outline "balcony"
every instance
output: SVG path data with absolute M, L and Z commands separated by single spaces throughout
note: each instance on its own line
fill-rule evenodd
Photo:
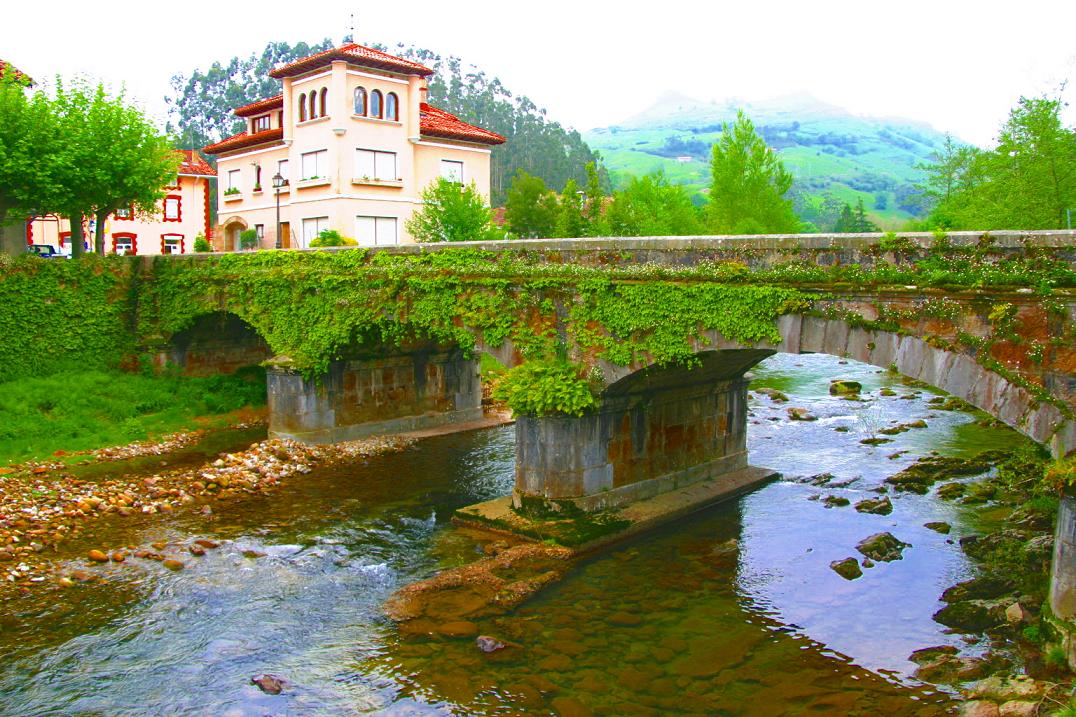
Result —
M 403 187 L 403 179 L 383 179 L 373 178 L 366 176 L 361 177 L 353 177 L 350 183 L 354 185 L 371 186 L 392 187 L 399 188 Z
M 311 177 L 297 181 L 295 185 L 297 189 L 303 189 L 321 186 L 326 186 L 331 183 L 331 179 L 328 177 Z

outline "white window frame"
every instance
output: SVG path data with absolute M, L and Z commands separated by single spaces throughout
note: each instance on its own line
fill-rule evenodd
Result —
M 323 179 L 328 179 L 328 153 L 327 149 L 323 149 L 301 154 L 301 170 L 302 174 L 301 179 L 305 180 L 314 178 Z
M 162 236 L 164 254 L 173 255 L 183 254 L 184 248 L 184 235 L 176 233 L 167 233 Z M 171 242 L 175 242 L 176 251 L 174 252 L 168 251 Z
M 464 162 L 460 160 L 441 159 L 441 171 L 440 176 L 445 179 L 458 183 L 462 185 L 464 182 Z
M 357 148 L 356 155 L 355 176 L 359 178 L 363 177 L 383 181 L 395 181 L 399 180 L 397 153 L 385 151 Z
M 114 244 L 115 248 L 114 253 L 117 255 L 126 255 L 128 251 L 134 250 L 135 237 L 124 237 L 113 237 Z
M 310 242 L 318 236 L 322 230 L 330 229 L 328 216 L 323 216 L 319 217 L 310 217 L 302 219 L 302 237 L 301 235 L 302 248 L 308 247 Z
M 355 237 L 359 244 L 365 246 L 384 246 L 397 245 L 399 241 L 399 219 L 395 217 L 384 217 L 365 215 L 356 215 L 355 220 Z
M 164 219 L 171 221 L 179 221 L 181 217 L 181 198 L 177 196 L 167 196 L 163 201 L 163 211 Z M 175 209 L 174 214 L 170 214 L 169 209 L 171 205 Z
M 289 159 L 283 159 L 278 161 L 278 168 L 277 173 L 283 178 L 290 181 L 289 170 Z
M 228 189 L 239 189 L 241 182 L 241 169 L 233 169 L 228 171 L 227 175 L 228 179 Z

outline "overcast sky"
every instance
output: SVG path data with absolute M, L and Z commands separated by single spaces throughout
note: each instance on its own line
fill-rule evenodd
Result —
M 330 0 L 285 3 L 245 0 L 54 2 L 6 2 L 0 21 L 0 57 L 38 78 L 81 73 L 115 86 L 124 84 L 133 98 L 163 120 L 170 76 L 260 51 L 268 41 L 317 41 L 327 36 L 338 42 L 348 33 L 352 12 L 359 42 L 406 43 L 461 57 L 547 109 L 551 118 L 581 130 L 618 123 L 672 90 L 701 100 L 760 99 L 801 91 L 859 114 L 904 117 L 925 122 L 977 144 L 988 145 L 1019 95 L 1055 94 L 1059 85 L 1076 71 L 1076 3 L 1069 0 L 848 2 L 833 0 L 664 1 L 647 3 L 550 0 L 511 2 L 489 0 L 357 2 Z M 1073 125 L 1073 107 L 1065 117 Z

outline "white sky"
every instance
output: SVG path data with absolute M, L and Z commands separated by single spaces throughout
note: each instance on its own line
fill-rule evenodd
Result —
M 733 97 L 755 100 L 801 91 L 859 114 L 903 117 L 926 122 L 974 143 L 986 146 L 1020 95 L 1055 94 L 1060 83 L 1076 74 L 1076 3 L 1069 0 L 972 1 L 772 0 L 632 2 L 454 0 L 275 2 L 267 0 L 54 2 L 6 2 L 0 17 L 0 56 L 38 79 L 82 73 L 116 87 L 126 85 L 129 95 L 154 115 L 163 118 L 170 76 L 261 50 L 268 41 L 318 41 L 327 35 L 337 42 L 348 32 L 350 13 L 355 12 L 357 40 L 394 46 L 398 41 L 460 56 L 548 110 L 551 118 L 582 130 L 618 123 L 671 90 L 704 100 Z M 1065 117 L 1073 125 L 1073 107 Z

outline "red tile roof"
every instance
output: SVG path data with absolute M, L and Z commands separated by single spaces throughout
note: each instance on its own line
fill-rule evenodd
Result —
M 274 69 L 269 72 L 270 76 L 278 79 L 298 75 L 329 64 L 334 61 L 341 60 L 360 66 L 389 71 L 426 77 L 433 74 L 432 70 L 418 63 L 354 43 L 348 43 L 338 47 L 329 49 Z
M 6 68 L 10 67 L 14 74 L 15 78 L 29 85 L 33 84 L 33 79 L 9 63 L 7 63 L 2 59 L 0 59 L 0 79 L 4 76 Z
M 278 95 L 273 97 L 262 99 L 235 109 L 234 114 L 240 117 L 247 117 L 255 115 L 275 109 L 279 109 L 283 107 L 283 95 Z
M 193 150 L 178 150 L 182 157 L 182 159 L 178 173 L 182 175 L 188 175 L 212 177 L 217 176 L 216 170 L 210 165 L 199 155 Z
M 203 151 L 209 154 L 218 154 L 223 153 L 267 143 L 282 143 L 283 132 L 282 128 L 273 128 L 252 134 L 242 132 L 205 147 Z
M 421 103 L 420 131 L 422 135 L 493 145 L 499 145 L 506 141 L 505 137 L 494 132 L 467 123 L 444 110 L 432 106 L 426 103 Z

